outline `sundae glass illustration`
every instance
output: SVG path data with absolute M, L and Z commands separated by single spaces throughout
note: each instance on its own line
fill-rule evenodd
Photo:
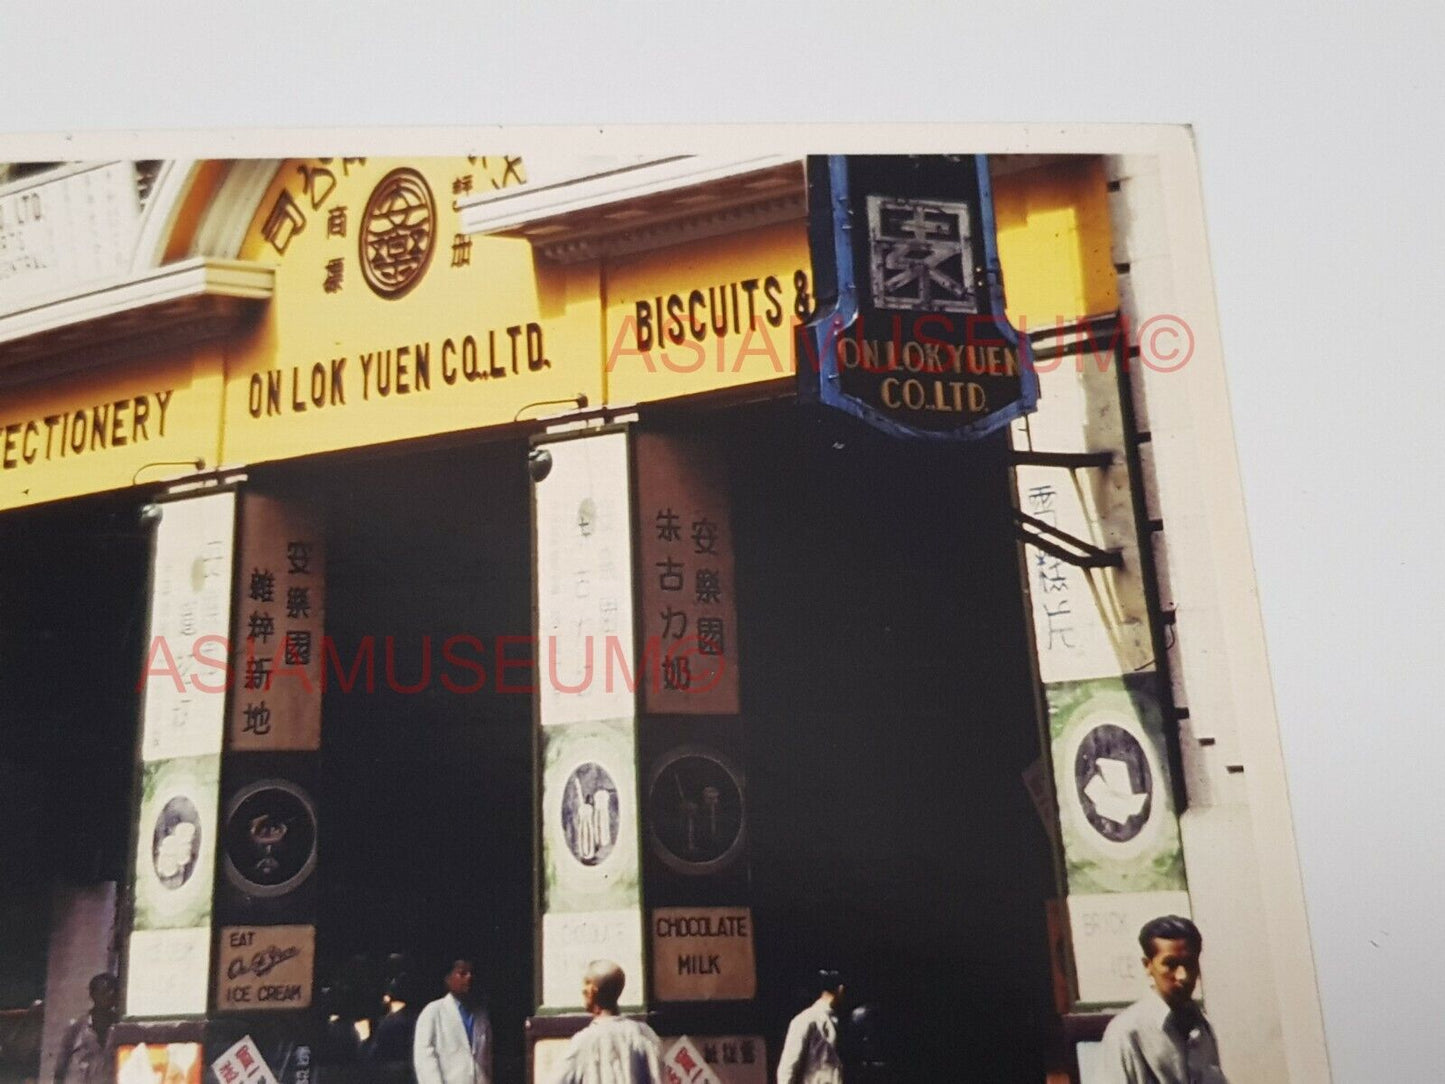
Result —
M 251 819 L 249 830 L 249 838 L 259 857 L 254 866 L 254 871 L 268 877 L 274 874 L 280 867 L 280 862 L 274 857 L 274 851 L 282 842 L 287 834 L 289 826 L 287 822 L 280 820 L 268 813 Z

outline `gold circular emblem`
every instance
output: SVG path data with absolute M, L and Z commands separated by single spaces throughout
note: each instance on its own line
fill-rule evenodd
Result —
M 374 189 L 365 210 L 359 237 L 361 267 L 366 283 L 377 295 L 389 299 L 400 298 L 419 282 L 431 259 L 435 247 L 436 209 L 430 189 L 421 174 L 411 168 L 398 168 L 388 173 Z

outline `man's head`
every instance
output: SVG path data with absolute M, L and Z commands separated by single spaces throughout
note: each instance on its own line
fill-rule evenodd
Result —
M 1196 925 L 1188 918 L 1170 915 L 1151 920 L 1140 931 L 1139 942 L 1144 954 L 1144 965 L 1155 991 L 1173 1010 L 1189 1005 L 1199 978 L 1202 936 Z
M 460 1000 L 464 999 L 471 993 L 473 981 L 473 962 L 466 958 L 458 958 L 453 961 L 450 969 L 445 976 L 444 981 L 447 991 Z
M 92 977 L 88 985 L 89 996 L 95 1008 L 108 1011 L 115 1008 L 118 997 L 118 981 L 114 975 L 107 973 L 99 973 Z
M 611 960 L 598 959 L 591 962 L 584 973 L 582 990 L 584 1009 L 594 1015 L 602 1013 L 616 1014 L 626 979 L 623 969 Z
M 818 972 L 815 988 L 823 998 L 836 1008 L 840 1008 L 845 992 L 845 986 L 841 973 L 837 971 L 825 969 Z

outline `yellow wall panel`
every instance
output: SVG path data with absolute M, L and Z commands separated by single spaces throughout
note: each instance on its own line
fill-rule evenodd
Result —
M 522 412 L 531 419 L 566 407 L 535 405 L 585 393 L 593 404 L 601 400 L 600 297 L 595 264 L 559 266 L 536 262 L 526 241 L 462 235 L 453 199 L 465 193 L 519 182 L 517 161 L 499 158 L 400 161 L 368 158 L 285 162 L 262 201 L 240 255 L 276 266 L 276 293 L 263 318 L 229 350 L 223 457 L 231 466 L 510 423 Z
M 811 302 L 811 268 L 805 220 L 770 226 L 614 259 L 606 264 L 603 279 L 606 298 L 605 359 L 608 404 L 622 405 L 667 399 L 785 378 L 794 375 L 793 328 Z
M 1111 236 L 1106 179 L 1101 158 L 1061 162 L 999 177 L 994 183 L 998 245 L 1009 320 L 1022 333 L 1113 311 L 1119 307 L 1117 280 L 1111 257 Z
M 208 345 L 103 369 L 87 370 L 32 386 L 5 390 L 0 400 L 0 510 L 193 474 L 198 458 L 209 468 L 216 466 L 222 392 L 222 363 L 219 345 Z

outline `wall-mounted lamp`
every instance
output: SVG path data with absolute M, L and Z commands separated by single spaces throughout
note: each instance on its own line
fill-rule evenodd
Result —
M 533 447 L 528 454 L 528 473 L 534 483 L 540 483 L 549 475 L 553 464 L 553 457 L 548 449 Z
M 520 421 L 523 413 L 535 407 L 552 405 L 571 404 L 578 410 L 586 409 L 589 404 L 589 399 L 585 392 L 579 392 L 574 396 L 567 398 L 538 401 L 524 405 L 515 413 L 513 421 Z
M 135 471 L 132 478 L 132 485 L 138 484 L 140 475 L 151 468 L 173 466 L 187 466 L 197 471 L 204 470 L 206 464 L 204 458 L 197 458 L 193 459 L 170 461 L 157 461 L 144 464 Z

